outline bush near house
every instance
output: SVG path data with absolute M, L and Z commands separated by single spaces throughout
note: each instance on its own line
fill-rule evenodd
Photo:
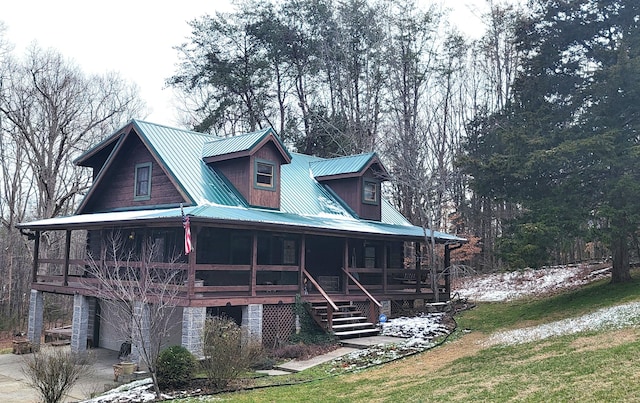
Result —
M 259 344 L 248 341 L 242 344 L 241 329 L 234 320 L 223 316 L 215 316 L 206 320 L 203 338 L 203 352 L 204 358 L 200 363 L 210 385 L 215 388 L 220 389 L 225 387 L 250 367 L 253 362 L 263 356 L 263 350 Z
M 192 379 L 197 362 L 195 358 L 185 347 L 179 346 L 172 346 L 163 350 L 160 354 L 157 365 L 157 372 L 158 384 L 161 390 L 176 388 L 181 388 L 190 384 Z

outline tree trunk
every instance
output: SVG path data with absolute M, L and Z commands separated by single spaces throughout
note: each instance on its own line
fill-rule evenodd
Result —
M 629 258 L 629 248 L 626 233 L 622 232 L 622 233 L 615 234 L 612 240 L 611 246 L 613 261 L 612 274 L 611 283 L 622 283 L 631 281 Z

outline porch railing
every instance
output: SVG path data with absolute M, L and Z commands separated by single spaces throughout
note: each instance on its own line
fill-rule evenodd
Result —
M 185 298 L 214 298 L 222 296 L 242 298 L 258 296 L 272 299 L 286 297 L 293 297 L 304 292 L 302 282 L 306 278 L 322 298 L 328 300 L 332 299 L 327 292 L 333 291 L 323 286 L 322 279 L 313 278 L 307 270 L 297 265 L 245 265 L 195 264 L 190 268 L 188 263 L 172 263 L 152 262 L 153 269 L 182 270 L 180 277 L 186 281 L 175 284 Z M 349 296 L 349 289 L 354 291 L 353 297 L 369 299 L 373 305 L 380 307 L 380 303 L 372 294 L 389 296 L 414 293 L 428 295 L 432 294 L 429 272 L 424 270 L 387 268 L 388 269 L 364 268 L 351 268 L 344 271 L 343 277 L 346 281 L 342 288 L 343 293 L 335 294 L 343 298 Z M 39 258 L 40 269 L 36 276 L 36 282 L 39 288 L 54 291 L 63 290 L 57 287 L 69 287 L 72 293 L 74 287 L 84 288 L 97 281 L 86 274 L 87 266 L 96 263 L 83 259 L 71 259 Z M 105 262 L 109 266 L 117 266 L 140 270 L 141 274 L 149 269 L 143 262 Z M 439 276 L 437 292 L 441 294 L 448 289 L 447 277 Z M 195 271 L 194 279 L 193 294 L 188 294 L 189 270 Z

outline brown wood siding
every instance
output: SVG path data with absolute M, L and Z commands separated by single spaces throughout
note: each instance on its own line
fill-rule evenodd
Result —
M 250 183 L 250 197 L 248 200 L 251 205 L 276 209 L 280 209 L 280 187 L 281 171 L 280 167 L 282 162 L 282 157 L 280 153 L 272 142 L 269 142 L 255 152 L 251 159 L 250 170 L 251 168 Z M 271 162 L 275 164 L 274 171 L 276 177 L 275 190 L 267 190 L 259 189 L 254 186 L 254 169 L 255 165 L 254 163 L 256 159 Z
M 122 208 L 162 205 L 174 205 L 187 202 L 178 191 L 155 159 L 137 136 L 131 135 L 126 141 L 107 172 L 99 184 L 99 188 L 94 190 L 90 200 L 83 211 L 85 213 L 105 211 Z M 136 164 L 148 163 L 152 162 L 151 191 L 151 197 L 147 200 L 134 201 L 134 185 Z
M 328 181 L 327 183 L 332 190 L 359 216 L 361 216 L 361 209 L 362 205 L 361 198 L 361 178 L 346 178 L 344 179 L 340 179 Z
M 363 203 L 362 189 L 363 183 L 363 177 L 356 177 L 354 178 L 349 178 L 332 180 L 326 182 L 333 191 L 360 217 L 364 219 L 379 221 L 381 220 L 381 206 L 380 202 L 376 205 Z M 377 181 L 376 177 L 372 175 L 367 170 L 365 177 L 372 180 Z M 377 189 L 380 193 L 380 188 Z M 380 199 L 380 194 L 377 195 Z
M 214 167 L 222 173 L 227 179 L 241 194 L 246 200 L 249 200 L 250 194 L 251 181 L 250 157 L 243 157 L 241 158 L 233 159 L 214 163 Z
M 365 203 L 361 200 L 363 200 L 362 190 L 359 194 L 361 206 L 362 206 L 360 216 L 362 218 L 370 220 L 379 221 L 381 220 L 381 186 L 378 179 L 373 171 L 370 169 L 365 172 L 365 174 L 360 181 L 361 190 L 363 185 L 363 181 L 368 179 L 379 183 L 377 188 L 378 194 L 378 204 L 373 204 Z

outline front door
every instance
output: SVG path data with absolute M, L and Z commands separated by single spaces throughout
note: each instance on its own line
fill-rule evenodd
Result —
M 344 264 L 344 246 L 345 242 L 343 238 L 324 237 L 316 236 L 309 236 L 306 240 L 305 263 L 306 269 L 309 273 L 320 285 L 326 292 L 340 292 L 343 290 L 342 277 L 342 268 Z

